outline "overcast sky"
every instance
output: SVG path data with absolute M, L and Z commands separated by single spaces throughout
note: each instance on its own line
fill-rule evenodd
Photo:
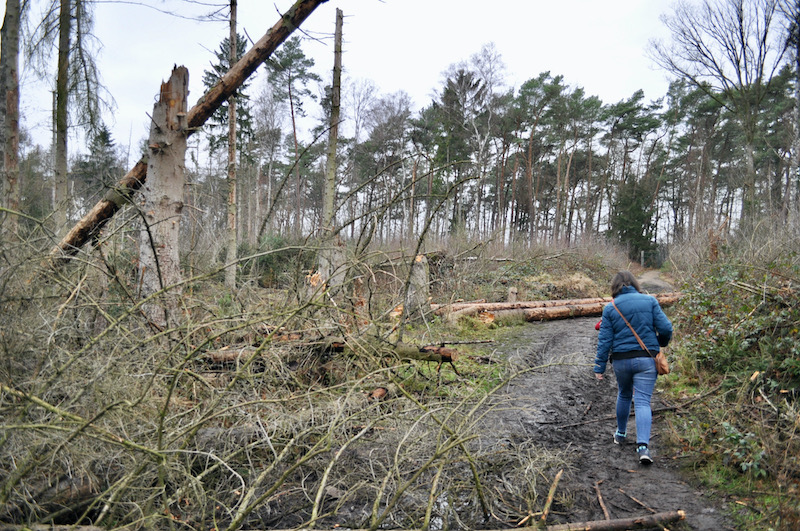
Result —
M 333 35 L 336 7 L 344 11 L 344 76 L 373 80 L 382 94 L 406 91 L 418 109 L 428 104 L 442 85 L 442 73 L 453 63 L 467 60 L 484 45 L 493 42 L 506 66 L 506 83 L 513 88 L 547 70 L 553 75 L 563 75 L 566 85 L 583 87 L 588 95 L 598 95 L 604 103 L 617 103 L 642 88 L 648 101 L 665 96 L 668 79 L 645 55 L 650 39 L 667 37 L 660 15 L 671 12 L 672 0 L 449 0 L 329 0 L 314 11 L 300 29 L 310 37 L 303 43 L 304 52 L 315 59 L 317 73 L 329 84 L 333 60 Z M 116 101 L 116 113 L 106 118 L 118 145 L 136 145 L 147 135 L 148 121 L 161 81 L 168 78 L 174 64 L 187 66 L 190 76 L 190 106 L 203 95 L 202 74 L 214 60 L 213 53 L 228 34 L 226 21 L 208 22 L 176 17 L 138 3 L 98 2 L 95 11 L 95 32 L 103 46 L 98 62 L 104 83 Z M 24 76 L 22 94 L 23 120 L 39 143 L 48 143 L 51 117 L 49 87 L 39 87 L 28 73 Z M 239 0 L 239 32 L 257 41 L 294 2 L 290 1 Z M 176 0 L 142 0 L 157 9 L 190 14 L 209 13 L 211 3 L 200 7 Z M 259 83 L 253 83 L 251 93 L 256 93 Z

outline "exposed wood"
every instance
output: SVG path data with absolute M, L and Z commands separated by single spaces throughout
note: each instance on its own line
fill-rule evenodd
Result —
M 569 299 L 559 300 L 499 302 L 490 303 L 488 302 L 466 302 L 443 305 L 432 304 L 431 309 L 438 315 L 443 315 L 449 312 L 456 312 L 467 309 L 479 311 L 494 311 L 516 309 L 541 308 L 554 307 L 568 305 L 576 305 L 596 303 L 611 303 L 612 297 L 597 297 L 595 298 Z M 681 292 L 668 292 L 652 295 L 663 305 L 667 305 L 674 304 L 681 296 Z
M 658 513 L 639 517 L 610 520 L 589 521 L 585 522 L 556 525 L 546 527 L 546 531 L 620 531 L 640 529 L 645 529 L 662 526 L 666 524 L 684 520 L 686 515 L 683 510 Z
M 549 514 L 550 508 L 554 499 L 558 484 L 563 474 L 563 469 L 561 469 L 556 475 L 550 488 L 542 514 L 541 521 L 546 522 L 547 517 Z
M 606 520 L 611 520 L 610 514 L 607 508 L 605 503 L 600 489 L 600 485 L 603 480 L 599 480 L 595 482 L 594 487 L 597 495 L 598 501 L 604 514 Z
M 432 304 L 431 307 L 435 314 L 442 315 L 448 312 L 456 312 L 460 310 L 476 308 L 480 311 L 493 311 L 513 309 L 536 308 L 557 306 L 571 304 L 580 304 L 596 302 L 610 302 L 611 298 L 597 297 L 599 298 L 568 299 L 562 300 L 532 301 L 485 302 L 485 300 L 447 304 Z
M 589 298 L 582 299 L 517 302 L 513 303 L 482 303 L 466 305 L 450 305 L 457 306 L 457 310 L 449 312 L 441 307 L 436 308 L 433 312 L 442 315 L 446 315 L 449 320 L 454 321 L 461 317 L 472 316 L 487 312 L 494 313 L 494 318 L 507 318 L 518 316 L 528 321 L 550 320 L 586 316 L 600 316 L 605 305 L 611 302 L 612 298 Z M 680 293 L 663 293 L 655 296 L 662 306 L 668 306 L 675 303 L 681 297 Z
M 316 8 L 328 0 L 298 0 L 262 38 L 211 88 L 206 92 L 189 112 L 187 119 L 188 126 L 187 137 L 200 128 L 220 105 L 242 85 L 246 80 L 302 23 Z M 146 180 L 147 161 L 142 158 L 118 183 L 117 188 L 108 192 L 69 232 L 50 252 L 50 263 L 54 266 L 60 266 L 79 251 L 81 247 L 91 240 L 97 238 L 101 230 L 123 204 L 127 202 Z
M 158 100 L 154 105 L 148 144 L 150 152 L 147 171 L 147 179 L 142 196 L 142 211 L 143 227 L 140 233 L 138 273 L 142 299 L 169 287 L 170 291 L 158 299 L 145 302 L 142 308 L 150 321 L 162 328 L 178 322 L 181 273 L 179 254 L 181 212 L 183 208 L 183 194 L 185 177 L 186 127 L 185 119 L 189 80 L 188 68 L 175 66 L 167 82 L 162 83 Z
M 375 401 L 385 399 L 389 393 L 389 389 L 386 387 L 378 387 L 372 391 L 368 394 L 367 399 Z
M 564 319 L 568 318 L 577 317 L 601 315 L 605 304 L 603 303 L 593 303 L 591 304 L 584 304 L 568 305 L 545 308 L 531 308 L 522 310 L 522 314 L 526 321 L 538 321 Z
M 208 352 L 205 354 L 205 358 L 209 361 L 215 363 L 231 363 L 239 361 L 245 361 L 251 357 L 256 352 L 256 347 L 243 347 L 245 348 L 224 349 Z
M 429 346 L 418 347 L 405 344 L 399 344 L 395 349 L 395 353 L 402 359 L 412 359 L 422 361 L 443 362 L 447 362 L 451 363 L 457 360 L 459 356 L 459 352 L 454 349 L 448 349 L 443 347 Z

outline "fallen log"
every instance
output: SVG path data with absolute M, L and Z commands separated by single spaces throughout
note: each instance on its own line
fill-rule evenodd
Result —
M 601 315 L 604 306 L 613 300 L 609 298 L 597 298 L 501 303 L 460 304 L 437 307 L 433 312 L 439 315 L 447 315 L 448 319 L 454 321 L 461 317 L 475 315 L 485 312 L 493 312 L 497 318 L 521 315 L 528 321 L 545 320 L 552 320 L 572 317 Z M 661 306 L 668 306 L 677 302 L 681 295 L 678 291 L 654 295 L 659 302 Z M 568 311 L 564 308 L 573 308 Z
M 684 520 L 686 515 L 682 509 L 677 511 L 664 512 L 638 517 L 617 519 L 611 520 L 600 520 L 547 526 L 545 530 L 550 531 L 621 531 L 639 529 L 647 529 L 655 527 L 662 527 L 666 524 Z
M 451 311 L 457 311 L 463 309 L 476 307 L 483 311 L 494 311 L 498 310 L 551 307 L 574 304 L 586 304 L 598 302 L 609 303 L 612 301 L 612 297 L 596 297 L 592 298 L 567 299 L 557 300 L 533 301 L 497 302 L 490 303 L 485 301 L 463 302 L 437 305 L 432 303 L 431 309 L 438 315 Z M 680 292 L 665 292 L 652 295 L 663 304 L 668 304 L 676 302 L 683 294 Z
M 560 300 L 532 301 L 488 302 L 484 301 L 468 302 L 461 302 L 449 304 L 432 304 L 431 308 L 435 314 L 440 315 L 450 312 L 455 312 L 466 309 L 471 309 L 476 308 L 480 311 L 495 311 L 502 310 L 531 308 L 550 307 L 571 304 L 580 304 L 596 302 L 611 302 L 611 297 L 599 297 L 595 298 L 572 299 Z

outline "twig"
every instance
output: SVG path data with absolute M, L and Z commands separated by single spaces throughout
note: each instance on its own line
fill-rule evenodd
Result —
M 563 469 L 561 469 L 556 475 L 550 488 L 548 495 L 542 514 L 541 520 L 543 523 L 546 522 L 547 517 L 554 498 L 557 487 L 563 473 Z
M 603 499 L 600 488 L 600 484 L 604 481 L 603 480 L 599 480 L 594 483 L 594 488 L 596 492 L 599 503 L 603 511 L 606 520 L 611 520 L 611 518 L 608 510 Z
M 493 343 L 496 341 L 493 339 L 486 339 L 482 340 L 445 340 L 441 341 L 441 345 L 448 345 L 469 344 L 482 344 Z
M 625 495 L 633 501 L 641 506 L 645 509 L 652 513 L 656 513 L 656 511 L 643 503 L 643 502 L 630 495 L 621 488 L 617 489 L 623 494 Z

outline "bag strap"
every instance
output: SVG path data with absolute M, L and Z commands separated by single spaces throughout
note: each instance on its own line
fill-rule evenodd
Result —
M 655 357 L 649 350 L 645 345 L 637 333 L 634 329 L 629 322 L 618 308 L 612 298 L 612 304 L 615 309 L 629 328 L 637 340 L 642 349 L 646 351 L 649 355 L 655 359 Z

